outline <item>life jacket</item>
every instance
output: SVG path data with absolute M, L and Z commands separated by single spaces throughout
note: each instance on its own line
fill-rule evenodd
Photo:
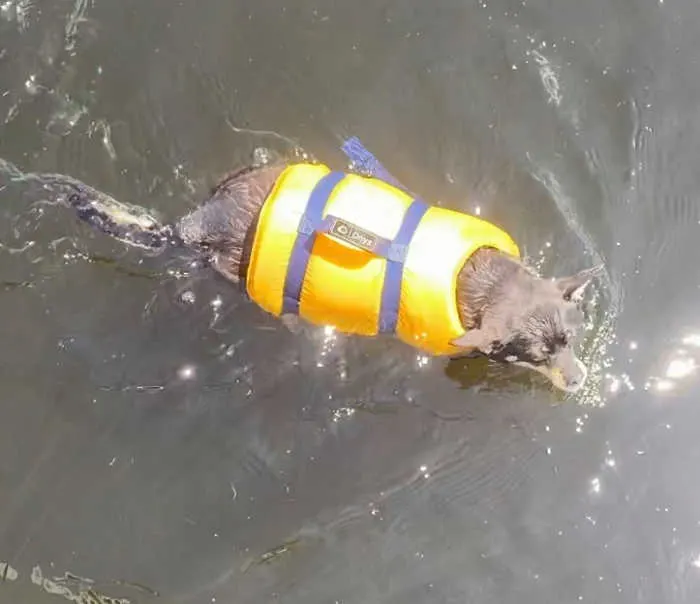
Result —
M 430 206 L 382 180 L 358 175 L 332 171 L 324 164 L 295 164 L 284 169 L 264 203 L 256 229 L 246 281 L 247 292 L 253 301 L 273 315 L 294 314 L 313 324 L 331 326 L 344 333 L 366 335 L 390 333 L 416 348 L 435 355 L 453 354 L 462 351 L 450 343 L 466 333 L 458 313 L 456 291 L 458 274 L 469 257 L 480 247 L 491 247 L 516 257 L 520 255 L 517 245 L 503 230 L 482 219 L 451 210 Z

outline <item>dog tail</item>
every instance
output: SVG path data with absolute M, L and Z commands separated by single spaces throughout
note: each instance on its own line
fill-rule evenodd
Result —
M 51 175 L 42 179 L 50 190 L 57 195 L 56 201 L 73 208 L 78 218 L 97 230 L 131 246 L 154 251 L 160 251 L 170 246 L 181 246 L 185 244 L 171 225 L 163 224 L 143 207 L 117 201 L 109 195 L 99 191 L 77 180 L 61 175 Z

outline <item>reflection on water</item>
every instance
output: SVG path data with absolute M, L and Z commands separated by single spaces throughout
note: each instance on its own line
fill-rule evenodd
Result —
M 474 4 L 405 2 L 272 5 L 245 0 L 235 3 L 0 0 L 0 309 L 4 318 L 0 351 L 0 561 L 0 601 L 149 601 L 208 602 L 576 602 L 695 603 L 700 593 L 700 492 L 692 478 L 700 451 L 697 371 L 700 351 L 697 322 L 698 190 L 697 34 L 700 9 L 691 1 L 641 3 L 491 0 Z M 401 181 L 426 198 L 503 224 L 542 275 L 564 275 L 602 261 L 607 274 L 590 293 L 581 353 L 590 371 L 585 388 L 573 396 L 555 392 L 540 376 L 477 359 L 433 360 L 389 339 L 350 339 L 328 328 L 278 324 L 188 257 L 150 258 L 86 230 L 53 201 L 42 173 L 65 173 L 172 220 L 191 209 L 221 175 L 251 159 L 306 155 L 343 165 L 339 141 L 357 134 Z
M 659 355 L 659 359 L 665 360 L 665 365 L 660 376 L 654 375 L 649 376 L 644 384 L 645 390 L 653 389 L 658 393 L 668 393 L 676 390 L 679 386 L 688 385 L 688 380 L 694 376 L 698 365 L 696 359 L 700 352 L 691 348 L 698 348 L 698 335 L 692 333 L 681 338 L 681 343 L 685 346 L 676 348 L 672 351 Z

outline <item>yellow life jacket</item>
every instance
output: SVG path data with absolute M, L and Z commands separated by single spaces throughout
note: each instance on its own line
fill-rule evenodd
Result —
M 332 171 L 324 165 L 296 164 L 286 168 L 277 180 L 262 208 L 253 243 L 246 283 L 248 294 L 257 304 L 273 315 L 296 314 L 313 324 L 332 326 L 345 333 L 368 335 L 391 332 L 404 341 L 428 353 L 439 355 L 461 352 L 451 342 L 465 333 L 457 308 L 456 288 L 458 274 L 469 257 L 480 247 L 490 247 L 518 257 L 519 249 L 509 235 L 495 225 L 476 217 L 428 205 L 403 191 L 378 179 Z

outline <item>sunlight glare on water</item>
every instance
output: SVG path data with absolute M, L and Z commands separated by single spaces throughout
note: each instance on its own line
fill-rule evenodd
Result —
M 666 358 L 665 366 L 661 375 L 652 374 L 647 377 L 644 386 L 646 390 L 652 389 L 661 394 L 673 393 L 681 386 L 688 387 L 692 382 L 692 378 L 696 375 L 700 356 L 700 338 L 697 333 L 692 332 L 680 338 L 683 347 L 675 348 L 672 353 L 661 356 Z
M 179 368 L 177 372 L 178 378 L 183 381 L 190 381 L 196 378 L 196 366 L 188 364 Z

